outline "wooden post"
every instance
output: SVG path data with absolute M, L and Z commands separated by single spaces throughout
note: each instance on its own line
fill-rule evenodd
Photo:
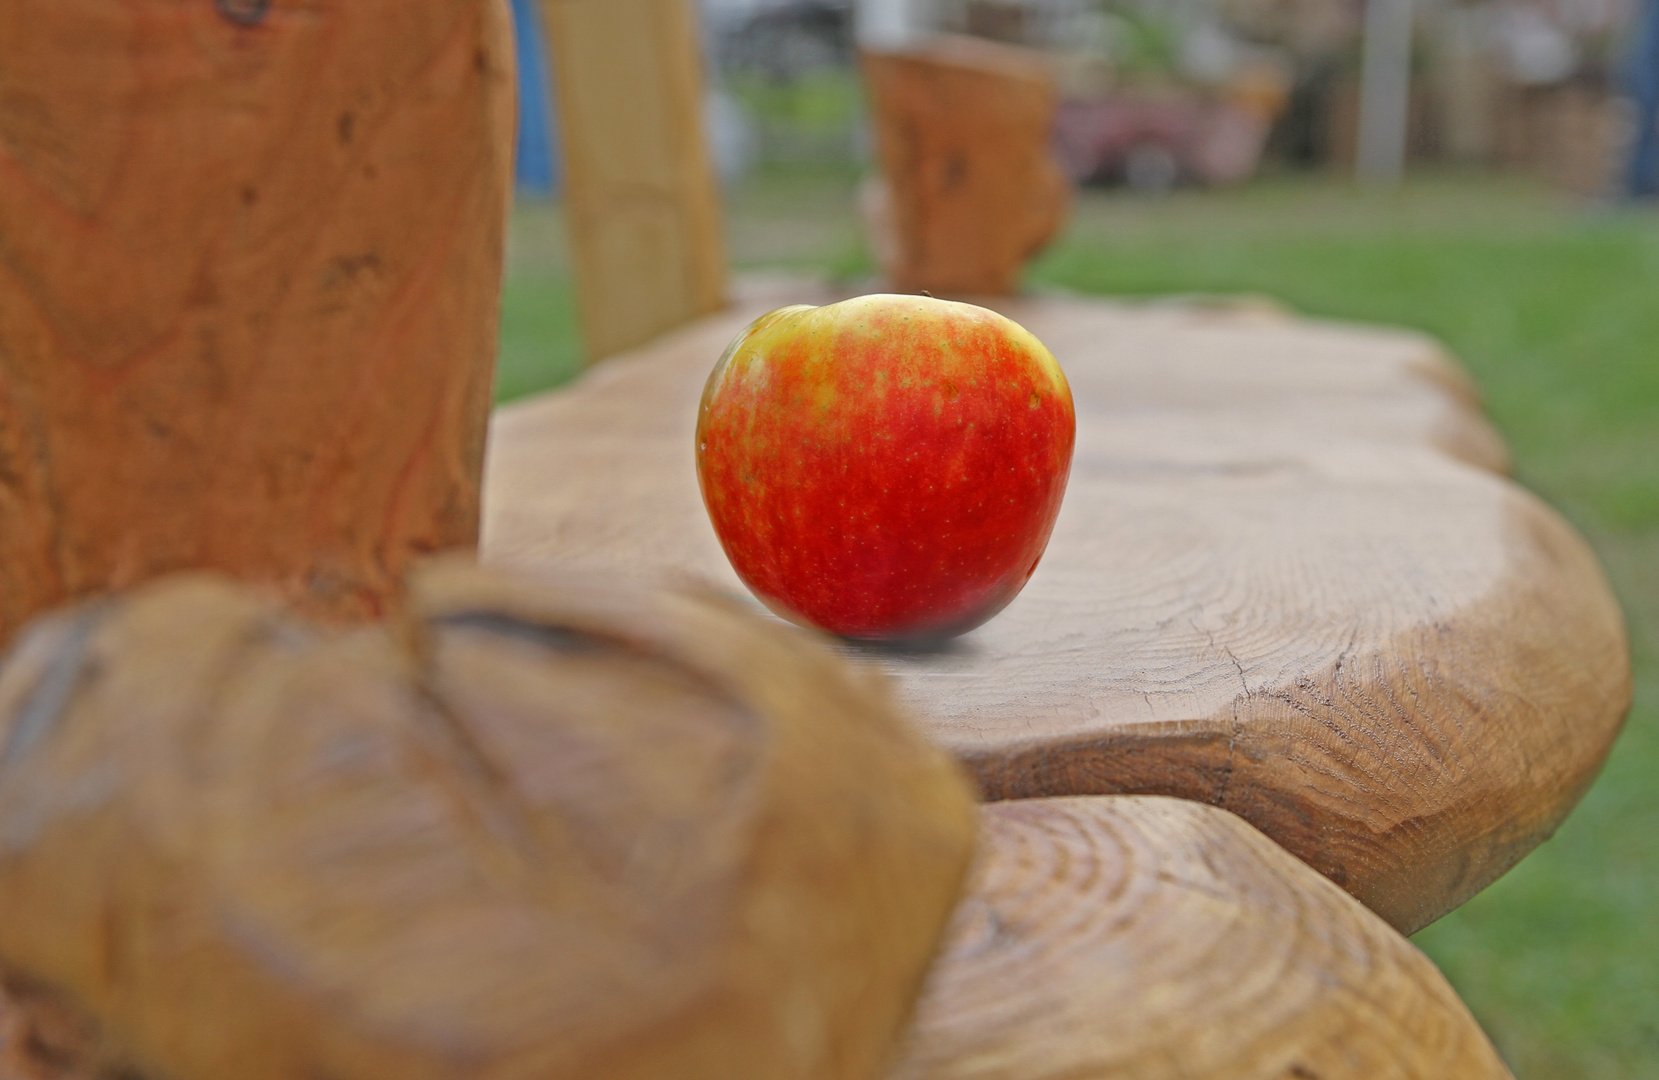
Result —
M 696 22 L 688 0 L 543 0 L 557 90 L 569 217 L 586 354 L 590 362 L 642 343 L 725 304 L 725 269 L 719 201 L 703 130 L 703 87 Z
M 1069 184 L 1048 146 L 1057 103 L 1054 81 L 1040 53 L 977 39 L 941 35 L 901 52 L 866 52 L 863 60 L 885 184 L 867 191 L 865 208 L 883 269 L 897 291 L 953 295 L 1006 294 L 1016 290 L 1025 262 L 1047 243 L 1062 223 L 1070 198 Z
M 378 612 L 412 554 L 475 544 L 482 448 L 490 397 L 514 105 L 510 29 L 502 0 L 367 0 L 319 6 L 306 0 L 13 0 L 0 7 L 0 635 L 3 639 L 37 609 L 183 567 L 211 567 L 282 586 L 316 612 L 340 617 Z

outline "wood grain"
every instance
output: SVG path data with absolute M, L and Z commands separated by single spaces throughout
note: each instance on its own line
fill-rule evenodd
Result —
M 326 632 L 215 576 L 176 577 L 35 623 L 3 664 L 0 686 L 0 962 L 24 1031 L 56 1030 L 28 1060 L 83 1076 L 272 1079 L 618 1080 L 861 1080 L 879 1072 L 911 1009 L 967 872 L 976 821 L 969 787 L 956 766 L 903 721 L 880 677 L 842 662 L 802 632 L 769 624 L 721 600 L 517 578 L 449 562 L 423 571 L 396 622 Z
M 1070 186 L 1049 146 L 1057 105 L 1055 82 L 1042 53 L 980 39 L 943 35 L 903 52 L 866 52 L 862 59 L 883 176 L 880 186 L 870 189 L 866 207 L 884 272 L 897 291 L 948 294 L 1006 294 L 1015 290 L 1025 263 L 1054 236 L 1070 202 Z
M 1048 344 L 1066 370 L 1076 398 L 1078 440 L 1069 490 L 1046 556 L 1019 599 L 989 624 L 935 652 L 859 651 L 899 678 L 900 696 L 937 740 L 970 765 L 988 799 L 1120 792 L 1176 795 L 1233 810 L 1408 932 L 1469 898 L 1551 833 L 1595 776 L 1629 705 L 1630 680 L 1622 618 L 1591 553 L 1560 517 L 1501 475 L 1504 447 L 1480 415 L 1466 379 L 1433 341 L 1412 333 L 1291 319 L 1267 306 L 1119 305 L 1046 298 L 998 305 Z M 691 440 L 701 382 L 753 309 L 708 321 L 590 375 L 573 388 L 498 411 L 486 477 L 484 557 L 498 563 L 700 578 L 742 595 L 698 500 Z
M 1499 1080 L 1510 1076 L 1481 1030 L 1433 964 L 1382 920 L 1231 814 L 1190 802 L 1154 797 L 1077 797 L 986 805 L 975 884 L 958 910 L 892 1080 Z
M 209 567 L 281 585 L 322 614 L 375 614 L 413 554 L 475 544 L 483 439 L 490 399 L 515 102 L 510 29 L 502 0 L 368 0 L 340 5 L 301 0 L 16 0 L 0 7 L 0 641 L 38 609 L 180 568 Z
M 633 347 L 724 305 L 726 284 L 719 198 L 704 135 L 704 93 L 696 19 L 690 0 L 542 0 L 556 83 L 565 176 L 564 200 L 570 224 L 585 352 L 590 362 Z

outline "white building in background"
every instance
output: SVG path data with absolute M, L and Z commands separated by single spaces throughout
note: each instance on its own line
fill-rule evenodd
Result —
M 855 23 L 858 41 L 861 47 L 876 50 L 902 48 L 935 29 L 937 17 L 935 0 L 857 0 L 855 7 Z
M 741 19 L 759 10 L 767 4 L 767 0 L 700 0 L 699 6 L 705 17 L 721 19 Z
M 767 11 L 816 5 L 853 9 L 859 45 L 869 48 L 895 48 L 940 29 L 963 30 L 968 0 L 698 0 L 706 25 L 716 28 L 736 27 Z M 1063 45 L 1080 20 L 1098 12 L 1101 0 L 996 0 L 999 6 L 1025 9 L 1028 26 L 1036 29 L 1034 44 Z M 1150 0 L 1153 4 L 1183 8 L 1195 5 L 1213 7 L 1219 0 Z
M 859 42 L 865 48 L 897 48 L 934 28 L 934 0 L 850 0 L 854 10 Z M 739 25 L 770 8 L 781 8 L 799 4 L 801 0 L 699 0 L 705 23 L 723 27 Z

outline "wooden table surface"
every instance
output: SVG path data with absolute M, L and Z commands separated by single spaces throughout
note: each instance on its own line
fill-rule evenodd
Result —
M 1294 319 L 1264 303 L 1130 305 L 1046 297 L 998 305 L 1051 346 L 1073 383 L 1079 435 L 1070 488 L 1047 555 L 1023 594 L 991 623 L 933 652 L 845 646 L 888 670 L 923 726 L 970 767 L 987 799 L 1117 793 L 1167 794 L 1217 805 L 1242 816 L 1406 932 L 1415 930 L 1472 896 L 1553 831 L 1593 778 L 1628 708 L 1630 684 L 1623 620 L 1589 549 L 1555 513 L 1502 475 L 1507 455 L 1458 367 L 1420 334 Z M 570 388 L 499 409 L 487 458 L 484 558 L 528 568 L 555 565 L 607 575 L 702 580 L 744 596 L 705 517 L 694 473 L 692 435 L 700 386 L 726 344 L 752 316 L 798 295 L 738 307 L 594 369 Z

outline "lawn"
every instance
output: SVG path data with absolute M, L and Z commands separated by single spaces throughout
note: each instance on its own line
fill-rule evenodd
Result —
M 496 382 L 496 399 L 501 402 L 566 382 L 581 369 L 581 357 L 575 294 L 569 266 L 568 242 L 562 214 L 554 202 L 521 200 L 514 212 L 509 237 Z
M 1625 732 L 1600 780 L 1558 835 L 1476 899 L 1416 937 L 1469 1003 L 1521 1080 L 1659 1080 L 1659 214 L 1575 205 L 1525 182 L 1466 176 L 1417 179 L 1398 192 L 1367 194 L 1325 179 L 1275 179 L 1232 193 L 1146 199 L 1091 193 L 1080 199 L 1069 231 L 1030 269 L 1030 287 L 1116 295 L 1249 292 L 1272 295 L 1307 313 L 1415 326 L 1438 335 L 1460 356 L 1484 389 L 1491 414 L 1512 443 L 1518 479 L 1548 499 L 1579 527 L 1598 551 L 1628 614 L 1636 667 L 1636 701 Z M 820 170 L 768 174 L 729 197 L 729 243 L 734 264 L 856 276 L 869 271 L 857 238 L 850 171 Z M 510 397 L 569 378 L 577 361 L 572 296 L 556 208 L 530 206 L 516 216 L 504 310 L 499 396 Z

